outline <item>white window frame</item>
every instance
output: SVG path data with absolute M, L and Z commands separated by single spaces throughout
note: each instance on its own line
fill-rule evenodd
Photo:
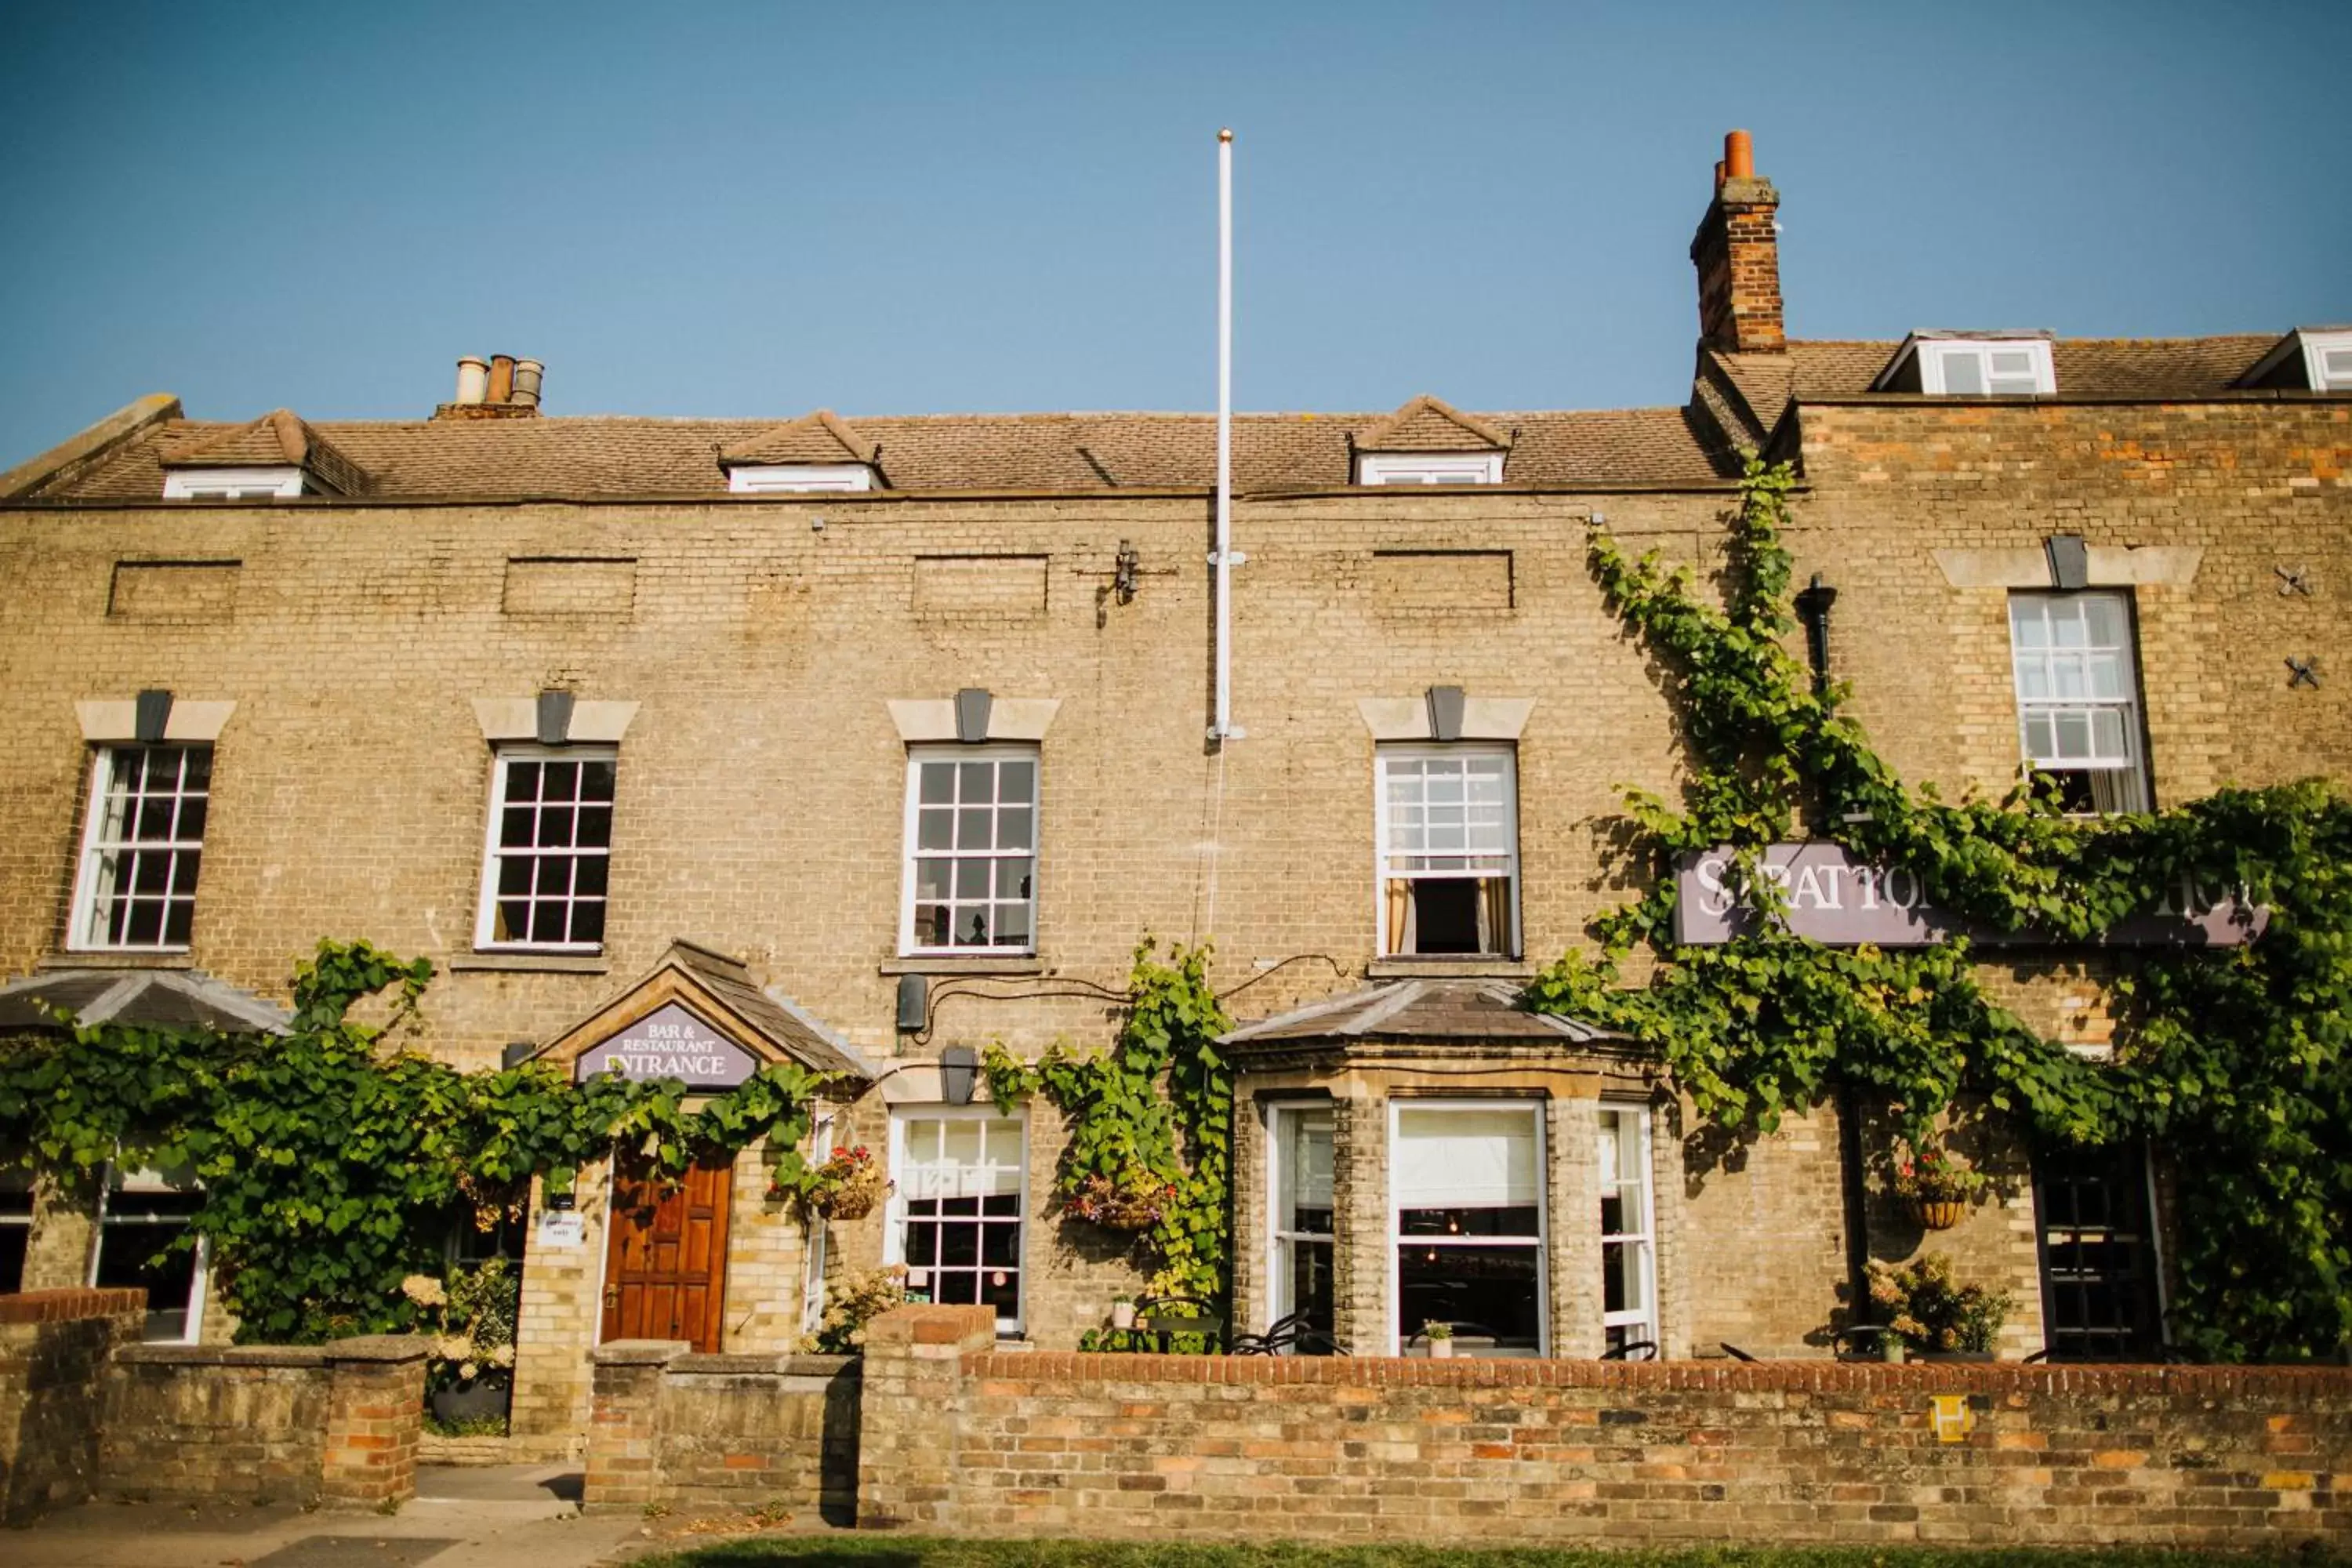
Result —
M 615 769 L 614 830 L 617 834 L 617 746 L 597 744 L 551 746 L 530 743 L 500 743 L 493 752 L 488 807 L 485 825 L 475 946 L 480 952 L 524 952 L 592 954 L 603 952 L 606 942 L 559 942 L 496 940 L 499 866 L 502 857 L 499 837 L 505 806 L 508 769 L 512 762 L 612 762 Z M 608 863 L 605 901 L 607 920 L 605 937 L 609 940 L 612 900 L 609 866 L 612 851 L 609 841 L 602 851 Z M 589 853 L 573 848 L 570 854 Z
M 98 1214 L 87 1275 L 89 1288 L 98 1289 L 108 1226 L 113 1215 L 116 1193 L 184 1192 L 190 1184 L 174 1183 L 161 1173 L 141 1169 L 125 1170 L 110 1163 L 106 1168 L 99 1188 Z M 191 1282 L 183 1333 L 178 1340 L 148 1341 L 144 1342 L 194 1344 L 200 1342 L 206 1296 L 209 1289 L 209 1240 L 199 1234 L 194 1243 Z
M 1290 1297 L 1291 1273 L 1286 1266 L 1286 1247 L 1303 1240 L 1330 1246 L 1336 1269 L 1338 1214 L 1335 1192 L 1331 1232 L 1318 1233 L 1285 1230 L 1282 1221 L 1281 1202 L 1287 1145 L 1284 1123 L 1289 1118 L 1318 1113 L 1331 1121 L 1335 1147 L 1335 1184 L 1338 1105 L 1331 1100 L 1276 1100 L 1265 1104 L 1267 1142 L 1264 1258 L 1267 1283 L 1265 1321 L 1256 1326 L 1262 1331 L 1299 1307 Z
M 890 1185 L 883 1242 L 883 1266 L 905 1266 L 904 1241 L 908 1182 L 903 1177 L 910 1169 L 906 1148 L 906 1123 L 915 1121 L 989 1121 L 1012 1122 L 1019 1126 L 1021 1150 L 1017 1211 L 1020 1227 L 1020 1244 L 1016 1269 L 1019 1274 L 1021 1313 L 1013 1318 L 997 1317 L 996 1331 L 1000 1338 L 1023 1335 L 1035 1279 L 1032 1266 L 1031 1159 L 1030 1129 L 1026 1105 L 1004 1106 L 989 1101 L 961 1106 L 911 1103 L 891 1105 L 888 1141 Z M 924 1289 L 908 1282 L 908 1289 Z
M 2089 589 L 2071 592 L 2016 591 L 2010 595 L 2004 608 L 2010 625 L 2013 700 L 2017 712 L 2021 763 L 2031 771 L 2051 773 L 2127 772 L 2134 779 L 2138 800 L 2124 810 L 2147 811 L 2153 808 L 2152 781 L 2144 734 L 2138 666 L 2137 630 L 2133 596 L 2127 590 Z M 2111 648 L 2084 645 L 2088 651 L 2110 651 L 2120 657 L 2123 697 L 2027 698 L 2018 678 L 2018 660 L 2035 652 L 2022 648 L 2016 638 L 2017 607 L 2023 603 L 2086 605 L 2095 599 L 2114 604 L 2124 630 L 2122 640 Z M 2112 710 L 2119 714 L 2125 752 L 2121 766 L 2101 769 L 2086 767 L 2082 760 L 2046 759 L 2035 755 L 2028 744 L 2028 719 L 2038 710 L 2057 711 Z M 2053 642 L 2040 652 L 2059 651 Z
M 305 493 L 303 470 L 297 467 L 177 468 L 165 473 L 163 500 L 250 500 L 298 498 Z
M 1657 1287 L 1657 1182 L 1651 1106 L 1643 1101 L 1604 1100 L 1599 1105 L 1599 1115 L 1633 1120 L 1639 1133 L 1638 1164 L 1642 1173 L 1643 1223 L 1638 1229 L 1610 1233 L 1602 1230 L 1604 1293 L 1606 1276 L 1606 1244 L 1611 1242 L 1639 1247 L 1639 1275 L 1644 1305 L 1639 1310 L 1601 1310 L 1603 1338 L 1612 1327 L 1640 1331 L 1627 1333 L 1627 1342 L 1644 1340 L 1660 1344 L 1661 1318 Z M 1604 1200 L 1614 1178 L 1617 1173 L 1596 1169 L 1595 1173 Z
M 203 855 L 204 838 L 152 842 L 125 840 L 110 845 L 101 839 L 106 800 L 115 770 L 124 755 L 164 749 L 213 752 L 210 742 L 163 742 L 152 743 L 129 742 L 103 743 L 96 747 L 79 847 L 66 950 L 74 952 L 186 952 L 193 943 L 169 942 L 169 903 L 155 942 L 109 942 L 97 931 L 100 858 L 111 848 L 116 852 L 156 852 Z M 203 794 L 207 805 L 205 827 L 210 831 L 210 778 Z M 189 893 L 192 928 L 194 893 Z M 175 887 L 178 874 L 175 858 L 173 881 Z
M 976 744 L 927 742 L 908 747 L 902 822 L 901 894 L 898 953 L 903 956 L 1027 957 L 1039 952 L 1040 885 L 1043 861 L 1044 777 L 1041 745 L 1032 742 L 997 742 Z M 924 763 L 1025 760 L 1032 763 L 1034 794 L 1031 807 L 1030 884 L 1028 940 L 1024 944 L 926 945 L 917 941 L 917 861 L 923 858 L 981 858 L 981 851 L 924 850 L 919 847 L 920 769 Z M 950 907 L 957 902 L 950 888 Z
M 1364 453 L 1357 457 L 1357 483 L 1366 486 L 1413 485 L 1463 486 L 1499 485 L 1503 479 L 1505 455 L 1499 452 L 1433 454 L 1402 454 Z
M 1452 742 L 1381 742 L 1375 750 L 1373 896 L 1375 919 L 1375 952 L 1377 956 L 1453 958 L 1467 962 L 1517 957 L 1522 952 L 1519 814 L 1517 784 L 1517 745 L 1511 742 L 1466 741 Z M 1505 810 L 1510 826 L 1510 847 L 1507 858 L 1509 930 L 1502 952 L 1432 955 L 1392 953 L 1389 929 L 1387 884 L 1396 874 L 1390 870 L 1390 816 L 1388 769 L 1391 761 L 1492 755 L 1505 761 Z
M 2352 392 L 2352 331 L 2322 332 L 2299 332 L 2306 370 L 2306 384 L 2313 391 Z M 2332 356 L 2341 361 L 2342 369 L 2331 376 L 2328 362 Z
M 1537 1250 L 1537 1359 L 1546 1359 L 1552 1353 L 1549 1293 L 1552 1249 L 1550 1227 L 1547 1100 L 1517 1097 L 1443 1099 L 1410 1097 L 1390 1099 L 1386 1121 L 1390 1155 L 1388 1159 L 1387 1233 L 1383 1262 L 1388 1275 L 1389 1354 L 1401 1355 L 1419 1326 L 1409 1331 L 1402 1321 L 1401 1252 L 1407 1240 L 1402 1230 L 1402 1205 L 1398 1190 L 1395 1154 L 1402 1110 L 1473 1111 L 1525 1110 L 1533 1128 L 1536 1182 L 1537 1233 L 1533 1239 L 1514 1237 L 1410 1237 L 1412 1246 L 1531 1246 Z
M 756 494 L 864 492 L 873 489 L 873 469 L 866 464 L 741 465 L 729 468 L 729 489 L 732 494 Z
M 1922 391 L 1930 395 L 2005 396 L 2055 395 L 2054 364 L 2049 341 L 2041 339 L 1929 339 L 1916 343 Z M 2033 385 L 2030 392 L 1993 390 L 1992 354 L 2023 353 L 2030 357 Z M 1948 387 L 1947 361 L 1959 359 L 1974 360 L 1986 391 L 1960 394 L 1951 393 Z

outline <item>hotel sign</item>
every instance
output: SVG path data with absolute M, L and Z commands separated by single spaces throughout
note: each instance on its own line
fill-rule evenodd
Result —
M 1830 945 L 1927 946 L 1955 935 L 1983 944 L 2047 944 L 2058 939 L 1987 930 L 1927 902 L 1919 877 L 1909 869 L 1867 863 L 1835 843 L 1777 844 L 1766 849 L 1761 872 L 1781 889 L 1791 932 Z M 2098 940 L 2112 945 L 2222 946 L 2242 944 L 2261 933 L 2268 912 L 2186 885 L 2157 910 L 2122 921 Z M 1718 945 L 1757 930 L 1758 917 L 1737 896 L 1737 867 L 1728 848 L 1684 856 L 1678 867 L 1676 941 L 1689 945 Z
M 632 1081 L 677 1078 L 692 1088 L 730 1088 L 745 1082 L 759 1067 L 756 1058 L 677 1002 L 667 1004 L 603 1042 L 580 1053 L 575 1065 L 575 1080 L 583 1082 L 599 1073 L 614 1070 Z

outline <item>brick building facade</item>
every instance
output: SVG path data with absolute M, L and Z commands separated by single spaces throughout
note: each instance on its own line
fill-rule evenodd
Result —
M 2141 342 L 1923 332 L 1899 342 L 1791 342 L 1783 331 L 1771 189 L 1739 140 L 1693 245 L 1703 325 L 1690 402 L 1674 409 L 1468 414 L 1421 398 L 1391 415 L 1244 416 L 1235 424 L 1233 740 L 1210 742 L 1212 420 L 1185 415 L 755 421 L 544 417 L 535 363 L 464 362 L 458 398 L 419 422 L 203 424 L 152 398 L 0 478 L 0 563 L 13 590 L 0 640 L 0 1025 L 25 1025 L 26 997 L 160 971 L 231 1008 L 282 995 L 292 963 L 323 937 L 362 938 L 437 964 L 417 1043 L 466 1068 L 541 1053 L 593 1062 L 677 1015 L 713 1059 L 794 1058 L 844 1072 L 822 1138 L 884 1150 L 898 1188 L 870 1217 L 814 1229 L 765 1198 L 761 1150 L 704 1177 L 684 1223 L 718 1243 L 686 1336 L 712 1350 L 782 1350 L 803 1333 L 818 1279 L 891 1258 L 941 1300 L 994 1300 L 1005 1333 L 1066 1349 L 1139 1279 L 1121 1247 L 1056 1212 L 1053 1111 L 951 1105 L 936 1062 L 945 1047 L 1107 1041 L 1137 939 L 1216 940 L 1215 981 L 1239 992 L 1235 1320 L 1248 1327 L 1305 1309 L 1363 1351 L 1413 1350 L 1422 1317 L 1458 1319 L 1470 1352 L 1817 1354 L 1853 1257 L 1941 1249 L 2019 1298 L 2002 1351 L 2039 1351 L 2074 1306 L 2043 1299 L 2054 1187 L 2126 1197 L 2110 1220 L 2145 1295 L 2112 1325 L 2134 1349 L 2154 1344 L 2160 1269 L 2145 1156 L 2120 1151 L 2107 1171 L 2038 1172 L 2021 1146 L 1982 1149 L 2000 1194 L 1932 1240 L 1855 1178 L 1834 1103 L 1727 1157 L 1640 1050 L 1514 1011 L 1510 994 L 1624 891 L 1606 832 L 1623 784 L 1671 790 L 1680 766 L 1674 711 L 1586 571 L 1588 526 L 1705 566 L 1717 559 L 1743 446 L 1795 461 L 1798 570 L 1837 588 L 1829 663 L 1890 762 L 1948 792 L 2006 786 L 2028 742 L 2098 810 L 2352 768 L 2352 710 L 2327 668 L 2329 601 L 2352 574 L 2352 332 Z M 589 1170 L 570 1218 L 535 1212 L 526 1235 L 518 1426 L 562 1433 L 584 1418 L 591 1345 L 618 1323 L 612 1172 Z M 105 1194 L 45 1186 L 0 1216 L 26 1288 L 135 1278 L 109 1227 L 153 1235 L 173 1220 L 169 1184 L 116 1175 Z M 2034 1026 L 2096 1048 L 2103 960 L 2042 950 L 2012 954 L 1994 977 Z M 225 1337 L 197 1272 L 156 1285 L 156 1334 Z M 2056 647 L 2088 687 L 2070 707 L 2018 672 Z

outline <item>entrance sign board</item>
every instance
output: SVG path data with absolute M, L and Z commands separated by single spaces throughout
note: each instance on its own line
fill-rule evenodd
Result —
M 1773 844 L 1764 853 L 1762 873 L 1782 889 L 1790 931 L 1829 945 L 1926 946 L 1958 934 L 1981 944 L 2047 944 L 2053 940 L 2030 932 L 2008 933 L 1977 926 L 1927 902 L 1919 876 L 1906 868 L 1873 865 L 1834 843 Z M 2185 886 L 2157 910 L 2123 921 L 2099 940 L 2110 945 L 2225 946 L 2242 944 L 2261 934 L 2268 911 Z M 1756 931 L 1759 919 L 1740 901 L 1736 886 L 1738 872 L 1729 848 L 1683 856 L 1677 868 L 1676 941 L 1692 945 L 1720 944 Z
M 578 1056 L 574 1080 L 583 1082 L 599 1073 L 616 1070 L 632 1082 L 667 1078 L 681 1079 L 691 1088 L 732 1088 L 751 1078 L 759 1064 L 752 1056 L 687 1008 L 673 1001 Z

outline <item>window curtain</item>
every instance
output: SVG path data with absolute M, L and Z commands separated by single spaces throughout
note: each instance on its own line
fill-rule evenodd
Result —
M 1480 879 L 1478 945 L 1483 952 L 1507 955 L 1510 952 L 1511 924 L 1510 894 L 1511 883 L 1508 878 L 1492 877 Z
M 1415 935 L 1411 883 L 1408 879 L 1395 878 L 1388 880 L 1386 887 L 1386 956 L 1413 952 L 1415 946 Z

